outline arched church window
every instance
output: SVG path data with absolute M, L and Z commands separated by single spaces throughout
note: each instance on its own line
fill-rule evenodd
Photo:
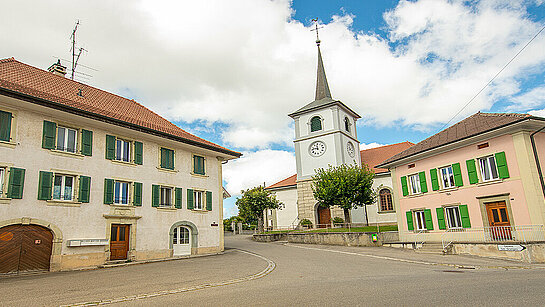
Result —
M 394 210 L 393 205 L 391 191 L 388 189 L 384 188 L 379 191 L 380 207 L 382 212 L 383 211 L 392 211 Z
M 311 128 L 311 132 L 322 130 L 322 121 L 320 117 L 319 116 L 315 116 L 314 118 L 313 116 L 310 122 Z
M 345 117 L 344 121 L 345 125 L 345 130 L 348 132 L 350 132 L 350 119 L 349 121 L 348 117 Z

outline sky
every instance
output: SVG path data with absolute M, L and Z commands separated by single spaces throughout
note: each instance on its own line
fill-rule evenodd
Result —
M 417 142 L 476 112 L 518 112 L 545 116 L 545 30 L 538 35 L 467 108 L 463 108 L 545 25 L 545 0 L 484 0 L 480 1 L 434 0 L 399 1 L 395 0 L 342 1 L 278 0 L 229 0 L 178 1 L 148 0 L 86 1 L 80 0 L 3 1 L 0 16 L 0 58 L 14 57 L 20 61 L 46 70 L 57 58 L 70 67 L 70 35 L 77 19 L 80 23 L 77 34 L 78 46 L 86 49 L 80 58 L 77 79 L 92 86 L 136 100 L 189 132 L 244 154 L 242 158 L 224 164 L 224 185 L 233 197 L 224 201 L 224 216 L 237 214 L 235 202 L 242 190 L 262 184 L 270 185 L 295 173 L 293 121 L 287 115 L 312 101 L 314 97 L 317 55 L 312 19 L 319 18 L 321 46 L 326 73 L 333 98 L 340 100 L 362 116 L 356 127 L 362 149 L 405 141 Z

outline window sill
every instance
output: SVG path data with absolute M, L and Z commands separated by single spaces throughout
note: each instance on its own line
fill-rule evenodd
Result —
M 4 141 L 0 140 L 0 146 L 4 146 L 10 148 L 15 148 L 17 144 L 15 143 L 17 142 L 9 141 Z
M 446 193 L 458 190 L 460 188 L 455 186 L 455 187 L 444 188 L 437 191 L 439 193 Z
M 118 160 L 111 160 L 112 163 L 115 164 L 128 166 L 132 166 L 134 167 L 138 165 L 133 162 L 129 162 Z
M 114 204 L 108 204 L 112 207 L 119 208 L 132 208 L 137 207 L 130 204 L 118 204 L 112 203 Z
M 205 174 L 203 175 L 204 174 L 199 174 L 191 172 L 191 175 L 196 177 L 205 178 L 209 177 L 210 176 Z
M 390 210 L 386 211 L 379 211 L 376 213 L 381 214 L 385 214 L 394 213 L 397 211 L 393 210 Z
M 157 167 L 158 170 L 163 172 L 170 173 L 178 173 L 178 171 L 177 170 L 173 170 L 159 167 Z
M 414 198 L 419 197 L 424 195 L 426 193 L 419 193 L 417 194 L 410 194 L 407 196 L 405 197 L 408 198 Z
M 177 211 L 178 209 L 174 207 L 169 207 L 166 206 L 162 207 L 155 207 L 157 210 L 162 211 Z
M 190 209 L 190 211 L 197 213 L 206 213 L 210 211 L 203 209 L 202 209 Z
M 11 198 L 1 197 L 0 198 L 0 204 L 9 204 L 11 202 Z
M 71 201 L 51 200 L 47 200 L 46 202 L 48 206 L 52 206 L 71 207 L 79 207 L 81 206 L 81 202 Z
M 487 181 L 481 182 L 476 183 L 476 186 L 483 186 L 499 183 L 503 182 L 503 179 L 498 178 L 498 179 L 491 180 Z
M 48 151 L 51 152 L 49 153 L 56 155 L 75 158 L 82 159 L 85 157 L 85 156 L 79 153 L 72 153 L 64 151 L 56 150 L 57 149 L 53 149 Z

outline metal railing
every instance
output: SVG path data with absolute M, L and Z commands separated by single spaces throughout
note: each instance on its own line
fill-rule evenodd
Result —
M 441 235 L 441 240 L 444 248 L 455 242 L 486 242 L 520 242 L 525 243 L 533 241 L 545 241 L 544 225 L 519 225 L 517 226 L 491 226 L 468 228 L 459 228 L 449 229 Z
M 414 247 L 415 250 L 419 248 L 421 248 L 426 240 L 427 234 L 425 231 L 426 230 L 420 230 L 415 234 L 414 239 L 415 240 Z M 418 245 L 420 242 L 420 247 Z

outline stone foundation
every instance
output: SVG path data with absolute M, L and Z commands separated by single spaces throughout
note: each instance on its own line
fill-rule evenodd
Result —
M 313 224 L 313 225 L 317 224 L 316 207 L 317 202 L 313 196 L 312 185 L 312 179 L 302 180 L 297 181 L 297 200 L 298 214 L 299 220 L 306 219 L 310 220 Z M 344 212 L 341 208 L 337 207 L 331 207 L 331 218 L 338 217 L 342 218 L 344 221 Z

